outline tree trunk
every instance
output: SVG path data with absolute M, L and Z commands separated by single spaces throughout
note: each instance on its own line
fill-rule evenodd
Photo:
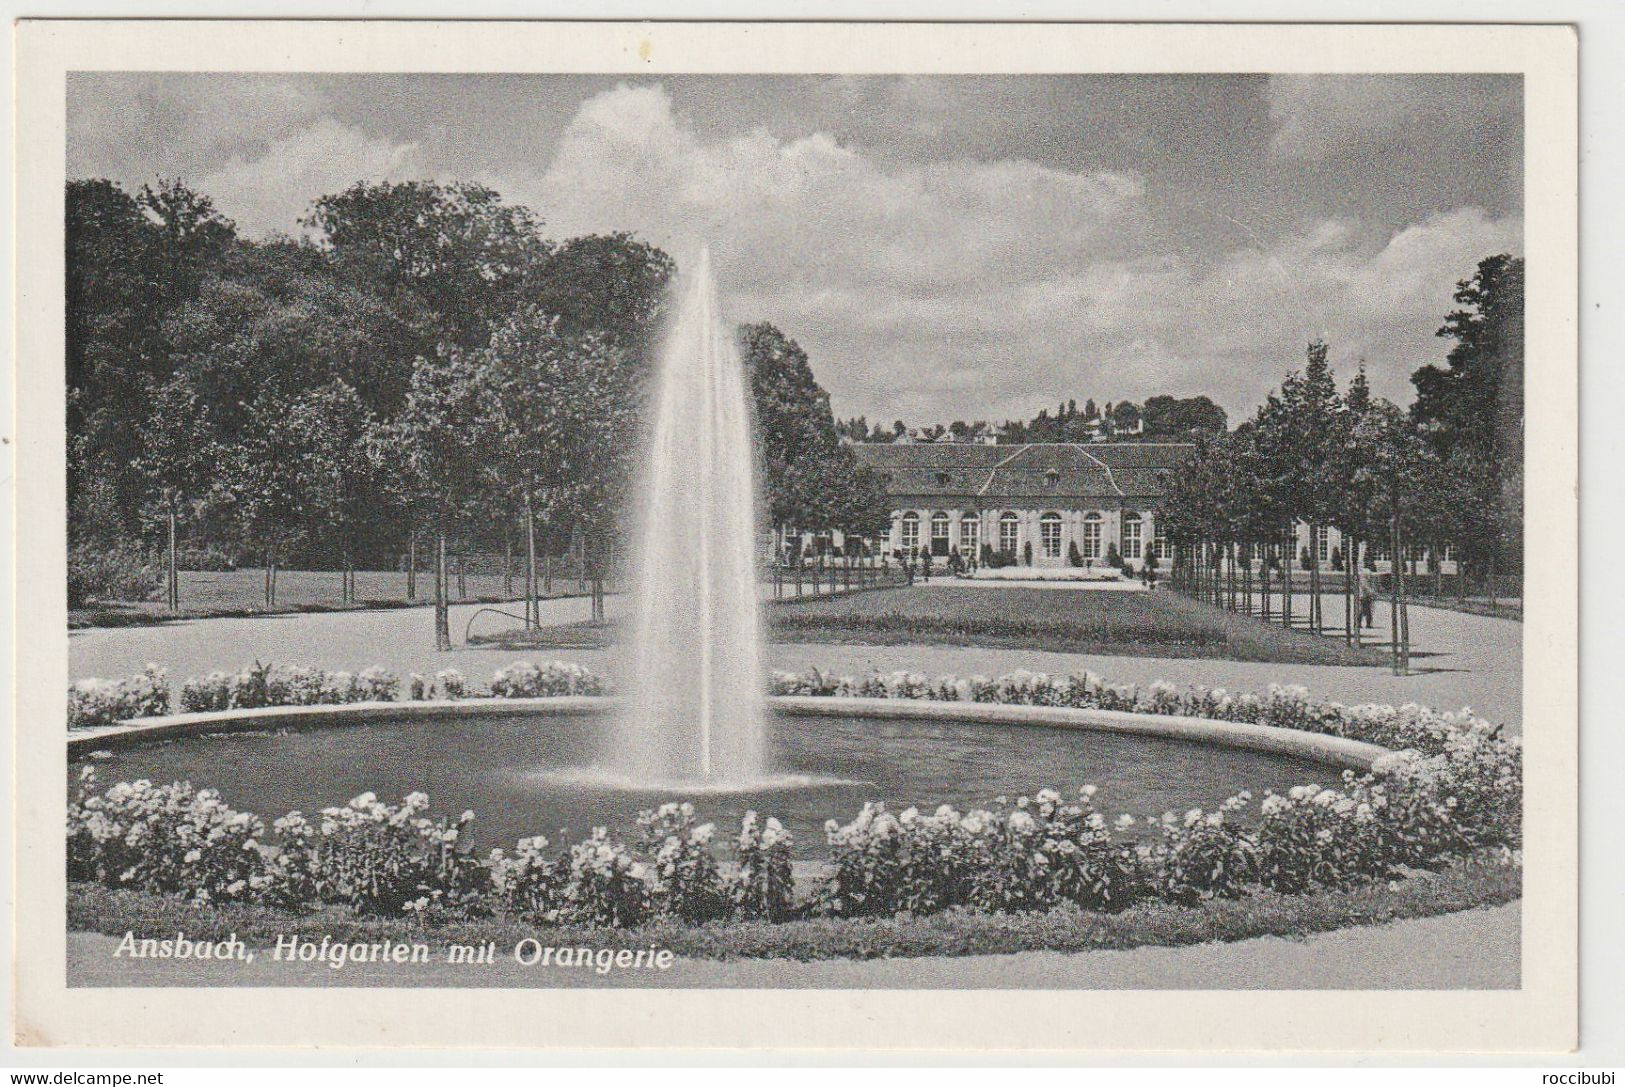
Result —
M 1356 643 L 1358 618 L 1354 597 L 1355 569 L 1351 562 L 1357 562 L 1358 549 L 1351 536 L 1345 532 L 1343 542 L 1345 631 L 1345 643 L 1352 645 Z M 1355 557 L 1351 561 L 1351 554 Z
M 1293 583 L 1293 561 L 1296 544 L 1295 531 L 1289 528 L 1285 543 L 1285 553 L 1283 557 L 1282 625 L 1287 628 L 1292 627 L 1293 605 L 1292 597 Z
M 504 600 L 511 600 L 513 584 L 513 543 L 511 531 L 504 531 L 504 543 L 503 594 Z
M 272 591 L 271 572 L 274 559 L 270 540 L 267 536 L 265 547 L 265 564 L 263 594 L 263 606 L 269 609 L 272 605 Z
M 168 511 L 167 597 L 167 606 L 170 611 L 178 611 L 178 569 L 176 539 L 176 514 L 172 503 Z
M 451 649 L 449 622 L 448 583 L 446 553 L 446 535 L 442 532 L 437 535 L 435 567 L 434 615 L 436 647 L 438 651 L 445 652 Z
M 1396 512 L 1391 515 L 1390 532 L 1390 560 L 1391 645 L 1393 674 L 1402 675 L 1401 666 L 1399 620 L 1400 582 L 1402 567 L 1399 547 L 1400 541 L 1399 520 Z
M 417 595 L 416 586 L 417 564 L 416 531 L 413 527 L 409 532 L 407 578 L 407 601 L 415 602 Z
M 532 629 L 539 625 L 539 606 L 536 590 L 536 545 L 535 520 L 531 495 L 527 492 L 524 505 L 526 536 L 525 619 L 526 629 Z
M 458 578 L 458 589 L 460 601 L 466 601 L 467 597 L 466 572 L 466 552 L 460 551 L 456 557 L 456 563 Z

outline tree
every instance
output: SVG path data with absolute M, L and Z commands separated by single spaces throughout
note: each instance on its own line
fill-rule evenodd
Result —
M 1186 439 L 1199 432 L 1214 434 L 1225 433 L 1228 423 L 1224 411 L 1204 395 L 1180 400 L 1164 394 L 1147 398 L 1140 410 L 1146 436 Z
M 428 356 L 441 347 L 476 348 L 487 343 L 491 329 L 510 314 L 524 286 L 535 282 L 539 267 L 552 253 L 552 247 L 540 234 L 541 222 L 527 207 L 505 204 L 495 190 L 471 183 L 446 184 L 415 182 L 357 183 L 340 193 L 318 197 L 301 223 L 317 234 L 319 245 L 351 281 L 371 284 L 391 298 L 391 305 L 418 313 L 423 331 L 418 353 Z
M 625 350 L 600 333 L 564 334 L 559 319 L 533 305 L 519 312 L 494 334 L 489 348 L 482 352 L 481 375 L 490 387 L 499 476 L 491 489 L 516 496 L 522 512 L 527 552 L 527 622 L 536 621 L 536 517 L 555 529 L 580 527 L 602 535 L 623 503 L 629 469 L 627 436 L 636 431 L 637 395 L 622 355 Z
M 1429 363 L 1411 375 L 1417 395 L 1409 413 L 1434 452 L 1447 459 L 1459 456 L 1498 466 L 1489 494 L 1498 525 L 1494 549 L 1484 558 L 1488 568 L 1519 569 L 1522 553 L 1524 305 L 1524 260 L 1501 254 L 1482 259 L 1472 277 L 1458 282 L 1454 299 L 1464 307 L 1448 314 L 1437 335 L 1454 341 L 1443 368 Z
M 309 515 L 322 531 L 337 538 L 343 576 L 342 601 L 355 603 L 355 579 L 356 531 L 378 502 L 379 480 L 387 470 L 381 450 L 375 444 L 376 422 L 354 388 L 338 379 L 302 395 L 293 407 L 289 423 L 305 442 L 308 458 L 305 502 Z
M 435 617 L 436 645 L 442 651 L 451 649 L 446 559 L 447 537 L 468 523 L 469 513 L 489 491 L 491 458 L 478 437 L 498 432 L 492 418 L 491 382 L 479 353 L 449 349 L 432 358 L 419 358 L 414 366 L 405 404 L 398 417 L 381 428 L 376 440 L 396 469 L 391 482 L 414 527 L 426 527 L 436 538 Z
M 552 248 L 531 266 L 520 296 L 557 318 L 559 334 L 567 336 L 597 335 L 626 364 L 641 367 L 649 363 L 665 310 L 675 263 L 668 254 L 623 232 L 576 237 Z
M 877 532 L 889 519 L 889 506 L 878 478 L 860 474 L 851 450 L 839 442 L 827 394 L 815 380 L 805 351 L 771 324 L 761 323 L 740 328 L 741 352 L 750 380 L 768 515 L 775 526 L 854 527 Z
M 311 452 L 308 433 L 296 417 L 293 400 L 267 390 L 249 405 L 239 439 L 222 457 L 220 487 L 227 504 L 234 512 L 245 541 L 257 543 L 265 563 L 264 602 L 267 608 L 275 605 L 278 562 L 284 546 L 309 509 Z
M 153 405 L 142 431 L 143 453 L 135 465 L 148 481 L 154 510 L 165 522 L 167 547 L 167 607 L 178 610 L 177 522 L 185 509 L 201 506 L 213 485 L 213 476 L 219 457 L 208 404 L 200 399 L 185 377 L 175 374 L 146 399 Z

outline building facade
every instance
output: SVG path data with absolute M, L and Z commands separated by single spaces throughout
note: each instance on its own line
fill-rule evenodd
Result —
M 1157 518 L 1165 481 L 1194 448 L 1184 443 L 1044 443 L 1004 445 L 945 443 L 859 444 L 852 447 L 859 463 L 881 474 L 893 503 L 890 536 L 880 542 L 886 554 L 930 552 L 935 558 L 1001 555 L 1008 561 L 1037 567 L 1104 566 L 1114 557 L 1137 571 L 1153 553 L 1165 569 L 1173 552 Z

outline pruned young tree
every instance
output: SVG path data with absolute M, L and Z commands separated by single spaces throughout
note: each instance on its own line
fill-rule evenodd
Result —
M 526 572 L 527 626 L 537 621 L 536 541 L 538 520 L 551 531 L 583 529 L 594 539 L 605 536 L 623 503 L 629 466 L 627 458 L 639 413 L 638 392 L 622 349 L 601 334 L 562 334 L 559 319 L 538 307 L 527 307 L 499 329 L 481 356 L 481 373 L 490 390 L 495 473 L 490 489 L 510 495 L 522 511 L 527 553 Z
M 435 540 L 434 624 L 437 649 L 451 649 L 446 553 L 448 537 L 467 525 L 471 511 L 490 490 L 490 453 L 480 439 L 495 432 L 490 382 L 483 354 L 452 349 L 416 361 L 404 406 L 397 418 L 379 429 L 375 441 L 395 468 L 390 483 L 402 508 L 410 511 L 414 526 L 428 531 Z
M 177 545 L 178 523 L 184 515 L 201 507 L 213 486 L 220 455 L 210 417 L 210 409 L 183 375 L 176 374 L 156 388 L 147 399 L 152 406 L 141 433 L 142 452 L 135 465 L 149 483 L 153 511 L 164 521 L 166 532 L 166 604 L 171 611 L 179 608 Z

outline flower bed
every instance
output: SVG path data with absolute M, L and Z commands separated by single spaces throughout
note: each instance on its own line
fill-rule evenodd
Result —
M 1313 698 L 1303 686 L 1271 684 L 1263 694 L 1197 686 L 1113 684 L 1088 671 L 1074 676 L 1018 671 L 994 678 L 979 675 L 964 677 L 898 671 L 855 677 L 812 670 L 800 673 L 774 671 L 769 686 L 774 695 L 876 698 L 1065 707 L 1224 720 L 1292 729 L 1353 739 L 1397 750 L 1441 751 L 1449 740 L 1464 733 L 1515 746 L 1517 741 L 1504 738 L 1501 729 L 1463 709 L 1459 712 L 1441 712 L 1412 703 L 1401 705 L 1370 704 L 1354 706 Z
M 184 681 L 177 697 L 182 712 L 192 713 L 283 706 L 337 705 L 361 702 L 396 701 L 403 693 L 399 676 L 378 666 L 355 673 L 285 664 L 254 664 L 236 672 L 217 671 Z M 431 679 L 416 673 L 410 674 L 404 693 L 410 700 L 455 699 L 487 697 L 516 698 L 606 694 L 610 685 L 601 677 L 573 663 L 553 662 L 540 665 L 522 661 L 497 669 L 488 687 L 472 684 L 456 669 L 443 669 Z M 68 728 L 112 725 L 127 720 L 166 715 L 171 712 L 171 695 L 163 669 L 151 664 L 143 673 L 119 680 L 85 679 L 70 685 L 68 692 Z
M 295 811 L 266 829 L 259 818 L 228 809 L 213 790 L 123 782 L 98 795 L 88 768 L 68 813 L 69 879 L 210 901 L 241 901 L 301 910 L 342 904 L 361 916 L 455 920 L 499 915 L 538 923 L 633 927 L 653 921 L 878 917 L 928 914 L 958 908 L 987 913 L 1019 913 L 1067 907 L 1115 912 L 1135 903 L 1191 904 L 1264 892 L 1295 894 L 1349 888 L 1499 848 L 1511 863 L 1521 845 L 1519 745 L 1474 727 L 1450 729 L 1433 751 L 1396 752 L 1367 775 L 1346 771 L 1334 786 L 1300 785 L 1285 794 L 1235 795 L 1214 810 L 1110 821 L 1093 807 L 1092 785 L 1068 800 L 1053 789 L 964 813 L 946 805 L 929 814 L 869 803 L 851 822 L 828 821 L 829 871 L 810 892 L 796 898 L 790 874 L 790 836 L 777 822 L 748 812 L 733 845 L 734 871 L 723 873 L 712 846 L 714 826 L 695 823 L 692 806 L 670 804 L 641 815 L 639 841 L 615 842 L 603 830 L 559 853 L 538 837 L 478 859 L 460 844 L 473 812 L 453 821 L 432 819 L 419 792 L 392 806 L 367 793 L 312 820 Z
M 1521 846 L 1521 744 L 1470 712 L 1442 713 L 1419 706 L 1350 706 L 1314 699 L 1302 688 L 1273 686 L 1261 696 L 1197 687 L 1111 685 L 1096 677 L 1017 672 L 996 679 L 893 673 L 856 678 L 812 673 L 774 673 L 770 690 L 780 695 L 881 698 L 1092 708 L 1245 722 L 1367 741 L 1393 750 L 1367 773 L 1254 798 L 1242 792 L 1213 810 L 1111 820 L 1093 807 L 1094 788 L 1086 785 L 1070 800 L 1051 789 L 965 813 L 946 805 L 929 814 L 869 804 L 849 822 L 828 821 L 829 872 L 799 897 L 790 876 L 790 836 L 776 821 L 748 813 L 732 847 L 732 870 L 720 868 L 711 824 L 696 824 L 692 807 L 672 803 L 642 814 L 638 841 L 619 843 L 600 831 L 560 853 L 537 837 L 479 859 L 461 845 L 471 812 L 454 821 L 432 819 L 419 792 L 392 806 L 367 793 L 312 820 L 293 812 L 267 827 L 254 815 L 230 810 L 212 790 L 123 782 L 98 795 L 88 769 L 68 812 L 68 878 L 117 888 L 302 910 L 340 904 L 362 917 L 458 919 L 498 916 L 545 924 L 632 927 L 658 921 L 689 924 L 715 920 L 882 917 L 960 910 L 1013 914 L 1065 907 L 1114 912 L 1139 903 L 1189 904 L 1267 893 L 1292 895 L 1349 888 L 1499 849 L 1512 864 Z M 235 676 L 217 674 L 183 687 L 184 706 L 295 705 L 394 697 L 395 676 L 373 669 L 358 675 L 259 665 Z M 411 678 L 410 697 L 529 697 L 603 693 L 603 679 L 574 665 L 518 663 L 498 671 L 489 690 L 473 691 L 455 670 Z M 162 672 L 150 669 L 121 688 L 76 684 L 84 717 L 96 720 L 168 702 Z

